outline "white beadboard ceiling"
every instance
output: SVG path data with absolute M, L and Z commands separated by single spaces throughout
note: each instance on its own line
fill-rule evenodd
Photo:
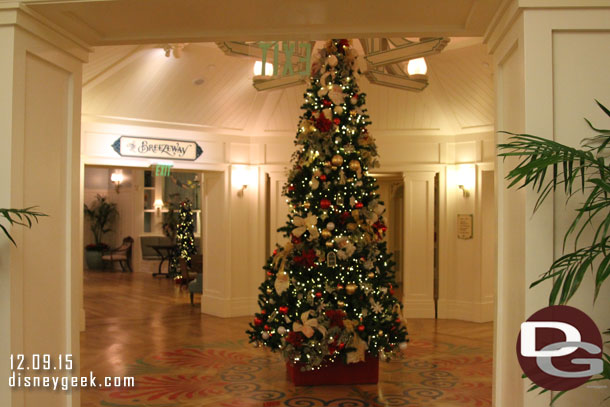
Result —
M 127 46 L 109 46 L 96 48 L 83 72 L 83 114 L 95 117 L 111 117 L 203 127 L 212 132 L 231 132 L 248 136 L 293 135 L 298 121 L 305 85 L 275 91 L 257 92 L 251 85 L 253 58 L 225 56 L 213 43 L 187 44 L 180 59 L 165 57 L 162 48 L 153 45 Z M 494 92 L 490 58 L 479 41 L 471 39 L 454 42 L 442 53 L 427 58 L 430 85 L 420 94 L 370 84 L 363 76 L 359 82 L 363 91 L 367 93 L 367 105 L 373 124 L 371 129 L 377 133 L 416 135 L 452 135 L 472 133 L 492 130 L 494 119 Z M 203 79 L 203 85 L 194 85 L 196 79 Z

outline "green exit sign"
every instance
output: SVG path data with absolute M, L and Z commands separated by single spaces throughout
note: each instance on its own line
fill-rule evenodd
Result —
M 158 164 L 154 166 L 155 168 L 155 176 L 169 176 L 171 172 L 172 165 L 166 164 Z

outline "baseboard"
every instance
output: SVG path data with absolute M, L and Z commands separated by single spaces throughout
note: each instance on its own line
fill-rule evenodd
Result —
M 434 318 L 434 301 L 431 299 L 408 299 L 408 298 L 403 301 L 404 309 L 404 316 L 407 318 Z
M 444 319 L 455 319 L 476 322 L 486 322 L 493 321 L 494 317 L 494 301 L 473 302 L 458 300 L 452 300 L 440 299 L 438 303 L 438 317 Z
M 201 309 L 202 313 L 224 318 L 241 316 L 252 315 L 257 311 L 257 301 L 256 297 L 227 298 L 223 298 L 208 294 L 209 293 L 204 293 L 201 297 Z

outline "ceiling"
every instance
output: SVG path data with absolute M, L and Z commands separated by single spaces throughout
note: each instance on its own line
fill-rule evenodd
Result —
M 482 36 L 498 8 L 502 0 L 364 0 L 337 1 L 317 0 L 224 0 L 220 2 L 192 0 L 24 0 L 28 8 L 52 21 L 91 45 L 101 45 L 170 42 L 196 42 L 230 40 L 318 40 L 336 37 L 360 38 L 371 37 Z
M 96 47 L 83 73 L 83 114 L 87 117 L 122 119 L 195 127 L 212 133 L 251 136 L 294 136 L 305 89 L 305 85 L 279 90 L 257 92 L 252 85 L 253 58 L 227 56 L 213 43 L 196 43 L 185 46 L 180 58 L 166 58 L 159 45 L 131 45 Z M 367 107 L 373 123 L 370 129 L 378 135 L 455 135 L 492 131 L 495 113 L 493 77 L 491 60 L 479 38 L 454 38 L 442 53 L 427 57 L 430 85 L 423 92 L 415 93 L 370 84 L 363 76 L 358 80 L 362 90 L 368 94 Z

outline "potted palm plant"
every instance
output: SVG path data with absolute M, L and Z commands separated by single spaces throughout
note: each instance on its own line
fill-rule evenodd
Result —
M 531 187 L 537 192 L 538 196 L 534 211 L 557 189 L 562 188 L 566 199 L 580 199 L 571 224 L 565 233 L 563 246 L 564 254 L 553 262 L 549 269 L 531 284 L 530 288 L 548 280 L 552 281 L 549 297 L 549 305 L 565 305 L 573 297 L 587 273 L 593 274 L 594 288 L 590 295 L 593 302 L 597 300 L 602 286 L 610 277 L 610 167 L 606 159 L 610 154 L 610 130 L 595 128 L 589 120 L 585 119 L 590 128 L 599 134 L 582 140 L 581 148 L 575 148 L 533 135 L 504 132 L 510 136 L 507 143 L 499 144 L 500 157 L 517 157 L 519 161 L 518 165 L 508 173 L 506 178 L 510 181 L 509 188 L 516 187 L 520 188 Z M 601 374 L 593 376 L 588 382 L 605 381 L 604 387 L 610 383 L 610 354 L 604 352 L 603 359 L 604 368 Z M 600 102 L 596 101 L 600 109 L 610 118 L 610 111 Z M 553 395 L 551 405 L 566 392 L 560 391 Z M 567 250 L 568 238 L 574 237 L 573 250 Z M 540 388 L 536 385 L 531 385 L 530 392 Z M 610 328 L 603 333 L 610 335 Z
M 94 238 L 94 243 L 90 244 L 85 247 L 85 257 L 87 265 L 89 269 L 103 269 L 102 252 L 110 247 L 102 241 L 103 237 L 108 232 L 112 231 L 111 226 L 118 216 L 117 204 L 108 201 L 107 198 L 98 194 L 95 201 L 89 205 L 84 204 L 84 212 L 85 218 L 89 220 L 90 224 L 90 229 Z

